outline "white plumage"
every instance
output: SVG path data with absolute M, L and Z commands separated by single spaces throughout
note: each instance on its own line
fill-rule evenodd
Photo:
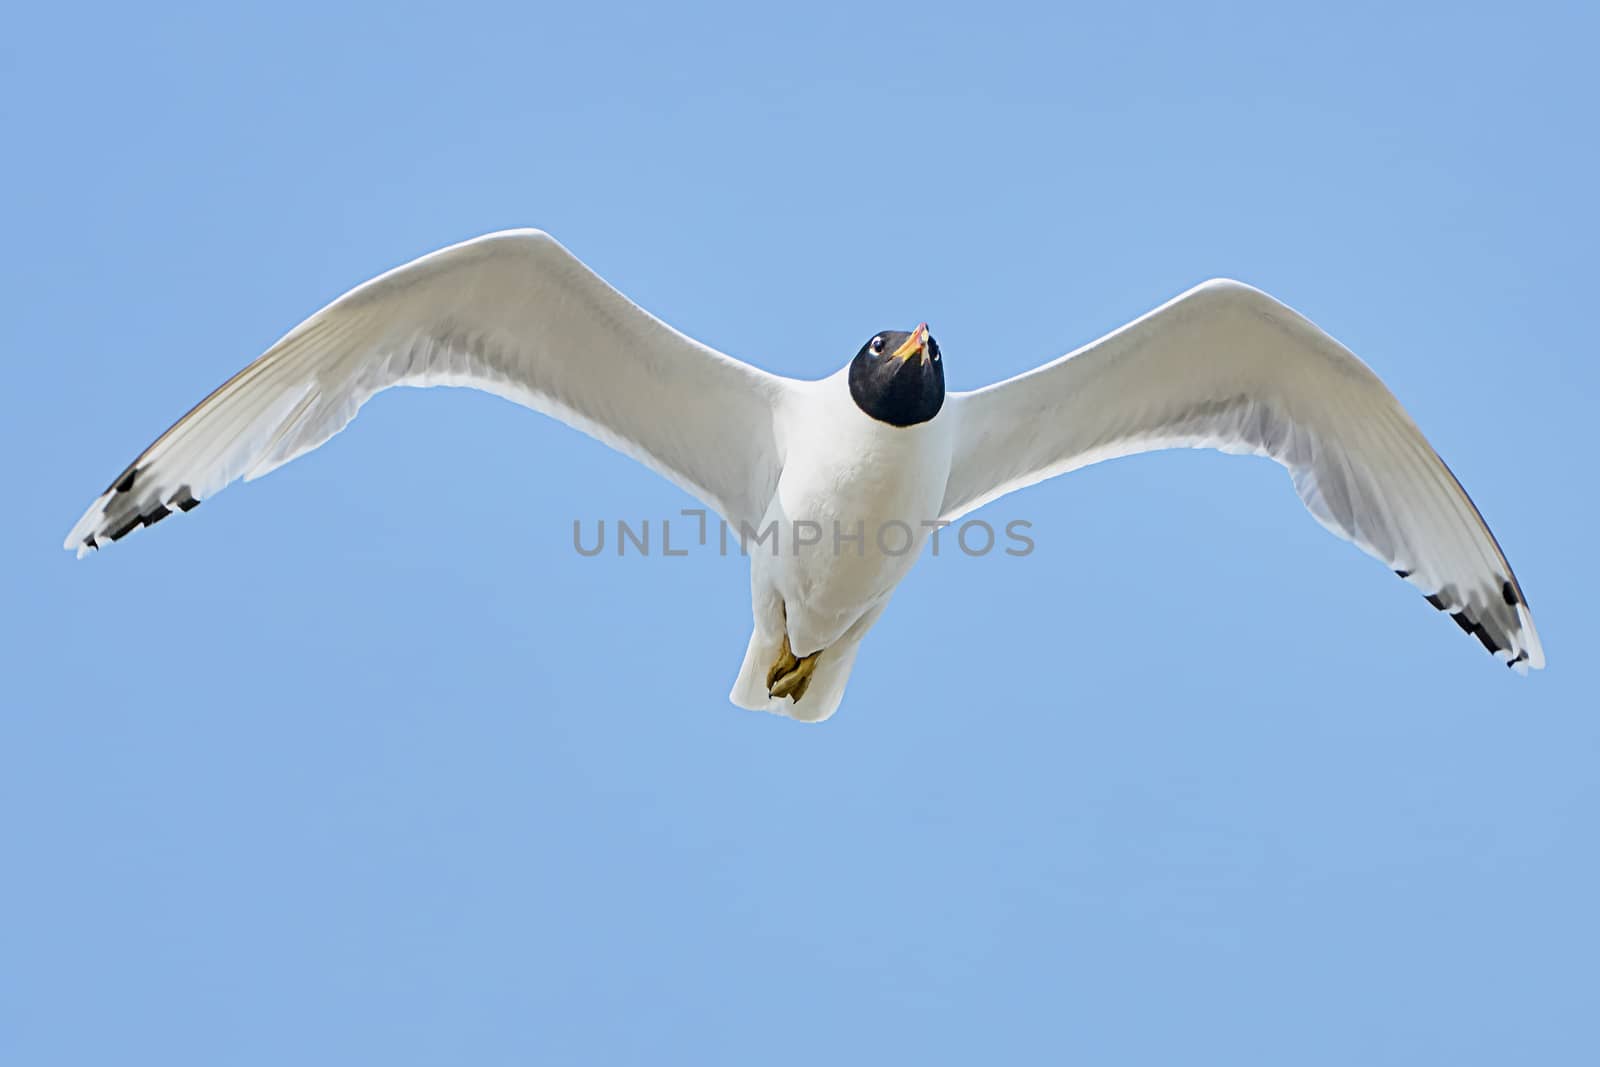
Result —
M 358 287 L 307 319 L 163 434 L 96 499 L 65 540 L 80 555 L 207 498 L 240 477 L 253 479 L 318 446 L 349 423 L 366 399 L 389 386 L 467 385 L 561 419 L 651 467 L 716 510 L 734 528 L 815 523 L 824 530 L 902 523 L 917 536 L 909 552 L 883 552 L 869 532 L 861 552 L 839 551 L 830 536 L 797 552 L 751 553 L 754 630 L 732 697 L 737 704 L 820 721 L 837 708 L 859 646 L 915 558 L 932 520 L 952 520 L 1010 491 L 1107 458 L 1172 447 L 1207 447 L 1269 456 L 1289 469 L 1300 497 L 1321 524 L 1389 565 L 1494 654 L 1521 672 L 1545 663 L 1526 601 L 1509 565 L 1473 503 L 1390 392 L 1366 365 L 1309 321 L 1256 289 L 1231 281 L 1209 281 L 1071 355 L 994 386 L 946 396 L 931 418 L 901 426 L 868 415 L 852 392 L 849 368 L 815 383 L 778 377 L 723 355 L 673 330 L 623 297 L 546 234 L 526 229 L 489 235 L 420 258 Z M 799 698 L 771 695 L 773 662 L 791 649 L 809 672 Z

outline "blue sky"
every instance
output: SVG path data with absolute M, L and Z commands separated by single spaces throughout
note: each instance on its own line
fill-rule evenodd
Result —
M 1596 17 L 1574 6 L 1046 6 L 625 8 L 457 3 L 425 15 L 400 6 L 18 10 L 0 46 L 0 94 L 7 132 L 3 438 L 15 497 L 0 533 L 5 710 L 0 723 L 0 1059 L 13 1064 L 1088 1062 L 1587 1064 L 1600 1058 L 1593 961 L 1600 956 L 1593 469 Z M 747 577 L 737 559 L 575 557 L 571 519 L 671 514 L 689 498 L 598 444 L 501 401 L 458 391 L 386 393 L 324 450 L 80 564 L 57 546 L 84 506 L 147 440 L 306 313 L 376 272 L 454 240 L 517 224 L 544 227 L 651 311 L 729 353 L 797 377 L 831 373 L 872 331 L 931 321 L 955 387 L 979 386 L 1071 349 L 1209 276 L 1234 275 L 1269 290 L 1335 333 L 1383 375 L 1470 490 L 1518 569 L 1552 665 L 1525 681 L 1498 666 L 1382 567 L 1321 531 L 1270 463 L 1192 452 L 1118 461 L 1034 488 L 990 510 L 1034 522 L 1031 557 L 923 560 L 866 644 L 842 712 L 822 728 L 736 711 L 725 699 L 748 635 Z

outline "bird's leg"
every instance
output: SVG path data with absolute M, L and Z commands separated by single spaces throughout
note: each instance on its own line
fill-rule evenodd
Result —
M 780 653 L 767 674 L 769 696 L 780 698 L 788 696 L 797 704 L 807 689 L 822 650 L 805 657 L 795 657 L 786 632 L 783 637 Z
M 786 632 L 782 638 L 782 645 L 778 656 L 769 670 L 766 679 L 769 696 L 773 687 L 779 678 L 792 672 L 795 668 L 798 662 L 791 649 Z

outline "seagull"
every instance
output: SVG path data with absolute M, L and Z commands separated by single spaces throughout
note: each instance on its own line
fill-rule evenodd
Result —
M 1302 503 L 1324 527 L 1382 561 L 1502 662 L 1524 674 L 1546 662 L 1522 588 L 1480 512 L 1391 392 L 1361 360 L 1309 320 L 1256 288 L 1228 279 L 1209 280 L 1067 356 L 974 392 L 946 391 L 941 349 L 926 325 L 874 334 L 839 372 L 812 382 L 774 375 L 698 343 L 632 303 L 546 233 L 525 228 L 489 234 L 423 256 L 360 285 L 312 315 L 193 408 L 120 472 L 72 529 L 64 545 L 80 555 L 206 500 L 236 479 L 254 479 L 321 445 L 348 424 L 368 399 L 393 385 L 474 387 L 558 419 L 654 469 L 756 540 L 750 559 L 753 629 L 730 699 L 736 705 L 815 723 L 838 709 L 864 634 L 878 621 L 930 533 L 1009 492 L 1106 459 L 1163 449 L 1202 448 L 1269 457 L 1287 469 Z M 832 531 L 764 548 L 766 530 Z

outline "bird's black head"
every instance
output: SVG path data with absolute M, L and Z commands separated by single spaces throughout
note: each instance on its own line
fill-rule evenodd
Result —
M 852 397 L 859 408 L 872 418 L 899 427 L 911 426 L 931 420 L 941 409 L 945 395 L 944 376 L 939 346 L 922 323 L 913 332 L 886 331 L 875 334 L 860 350 L 849 367 L 849 384 Z

